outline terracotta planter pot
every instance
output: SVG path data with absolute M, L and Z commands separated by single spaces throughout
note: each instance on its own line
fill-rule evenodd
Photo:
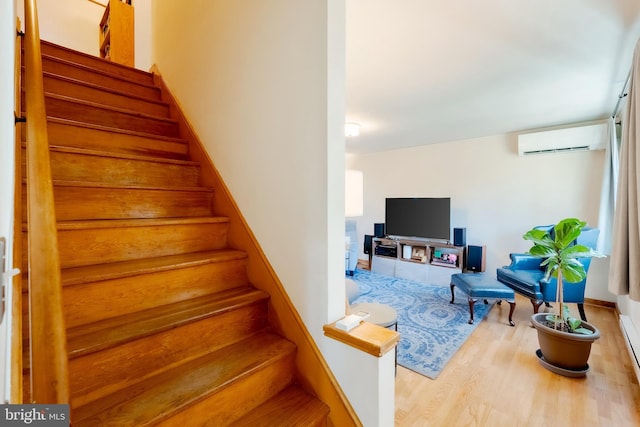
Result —
M 582 327 L 593 331 L 593 335 L 587 335 L 565 332 L 553 329 L 548 327 L 543 324 L 544 320 L 548 313 L 539 313 L 533 315 L 531 320 L 538 333 L 538 338 L 541 352 L 545 362 L 560 369 L 553 372 L 563 374 L 562 370 L 567 370 L 569 373 L 574 372 L 585 372 L 588 368 L 587 362 L 589 357 L 592 343 L 600 337 L 599 330 L 594 326 L 586 322 L 582 321 Z

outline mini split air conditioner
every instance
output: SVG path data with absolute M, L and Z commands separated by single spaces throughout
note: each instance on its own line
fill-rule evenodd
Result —
M 518 135 L 518 152 L 520 156 L 548 153 L 587 150 L 598 150 L 605 149 L 607 140 L 607 123 L 600 123 L 567 128 L 523 134 Z

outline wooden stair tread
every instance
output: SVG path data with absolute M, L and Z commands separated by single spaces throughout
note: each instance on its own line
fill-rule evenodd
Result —
M 118 153 L 96 150 L 82 148 L 61 146 L 62 145 L 50 145 L 50 150 L 65 153 L 81 154 L 83 155 L 105 157 L 120 159 L 143 161 L 149 162 L 179 165 L 186 166 L 200 166 L 199 162 L 195 161 L 178 159 L 162 158 L 151 156 L 132 154 Z M 26 145 L 23 141 L 22 145 L 23 149 Z
M 133 110 L 126 109 L 98 103 L 79 99 L 53 93 L 45 93 L 45 100 L 48 98 L 55 99 L 100 109 L 129 115 L 135 117 L 148 119 L 166 123 L 177 124 L 176 120 L 171 118 L 154 115 L 140 112 Z
M 182 138 L 162 135 L 125 129 L 118 128 L 96 124 L 77 121 L 69 119 L 54 117 L 47 117 L 47 122 L 55 122 L 72 126 L 87 128 L 119 134 L 128 134 L 151 139 L 187 144 L 186 140 Z
M 323 425 L 329 413 L 329 408 L 325 404 L 296 385 L 291 385 L 277 395 L 244 416 L 230 425 L 233 426 L 272 427 L 270 426 L 286 427 L 307 426 Z
M 115 79 L 138 85 L 143 87 L 152 88 L 159 91 L 160 89 L 152 83 L 145 83 L 138 80 L 131 79 L 126 76 L 95 68 L 80 63 L 50 55 L 46 53 L 42 53 L 42 58 L 56 62 L 62 63 L 91 73 L 106 76 Z
M 266 332 L 257 335 L 176 367 L 125 389 L 83 406 L 74 409 L 73 425 L 77 427 L 86 426 L 144 426 L 156 423 L 210 396 L 270 364 L 287 357 L 295 351 L 295 345 L 288 341 L 274 334 Z
M 193 218 L 179 218 L 157 219 L 134 219 L 112 220 L 67 221 L 58 222 L 57 226 L 59 231 L 64 230 L 93 229 L 102 228 L 137 227 L 147 227 L 169 225 L 199 224 L 212 223 L 224 223 L 228 222 L 228 217 L 197 217 Z
M 76 181 L 62 180 L 53 180 L 52 182 L 54 186 L 69 187 L 103 188 L 121 189 L 140 190 L 149 190 L 185 192 L 194 192 L 211 193 L 214 191 L 212 187 L 194 186 L 157 186 L 134 184 L 117 184 L 105 182 Z
M 63 81 L 74 84 L 87 87 L 98 90 L 124 96 L 142 101 L 164 106 L 169 106 L 167 102 L 160 100 L 146 97 L 136 94 L 129 93 L 118 89 L 89 82 L 88 82 L 70 77 L 61 75 L 46 71 L 44 71 L 43 76 L 54 79 L 62 80 Z
M 243 287 L 178 302 L 142 311 L 71 328 L 67 332 L 67 342 L 69 357 L 71 359 L 156 333 L 175 328 L 181 325 L 240 307 L 266 300 L 269 296 L 265 292 L 248 287 Z
M 246 258 L 246 252 L 238 250 L 223 249 L 217 250 L 182 254 L 102 264 L 69 268 L 62 270 L 62 286 L 70 286 L 82 283 L 113 279 L 189 267 L 211 263 L 242 259 Z
M 58 221 L 57 225 L 57 231 L 74 230 L 112 228 L 139 227 L 167 226 L 169 225 L 202 224 L 225 223 L 229 222 L 227 217 L 214 216 L 210 217 L 167 218 L 119 219 L 101 220 Z M 22 227 L 22 231 L 28 231 L 28 225 L 23 222 Z
M 61 45 L 44 40 L 41 40 L 42 50 L 49 50 L 46 48 L 51 48 L 60 50 L 71 56 L 82 58 L 93 63 L 99 63 L 108 69 L 120 71 L 128 75 L 135 75 L 145 80 L 153 80 L 153 73 L 107 60 L 101 57 L 74 50 Z M 77 63 L 71 60 L 67 60 L 70 62 Z M 59 56 L 51 55 L 57 57 Z

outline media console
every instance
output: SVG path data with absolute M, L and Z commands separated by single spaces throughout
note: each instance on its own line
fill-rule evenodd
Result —
M 423 283 L 449 286 L 451 274 L 461 273 L 465 264 L 465 246 L 456 246 L 446 243 L 406 239 L 375 238 L 372 243 L 373 255 L 371 263 L 371 271 L 379 274 L 411 280 Z

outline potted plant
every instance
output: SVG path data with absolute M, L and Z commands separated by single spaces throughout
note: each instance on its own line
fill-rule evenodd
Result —
M 582 320 L 571 317 L 568 307 L 563 302 L 563 285 L 579 282 L 586 278 L 586 272 L 579 258 L 599 257 L 600 255 L 589 247 L 575 243 L 586 223 L 575 218 L 566 218 L 554 225 L 553 237 L 548 231 L 534 228 L 526 233 L 523 238 L 534 243 L 528 254 L 545 259 L 540 266 L 545 268 L 545 281 L 555 276 L 557 280 L 556 299 L 558 303 L 558 310 L 557 314 L 539 313 L 532 315 L 532 322 L 537 331 L 540 348 L 538 356 L 542 365 L 556 373 L 569 376 L 582 376 L 588 371 L 587 363 L 592 343 L 601 335 L 596 327 Z

